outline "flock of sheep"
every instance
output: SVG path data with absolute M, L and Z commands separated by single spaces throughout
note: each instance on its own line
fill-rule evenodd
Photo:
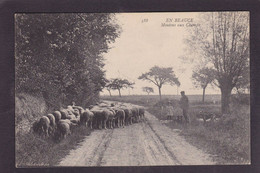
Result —
M 90 107 L 85 109 L 79 106 L 71 105 L 73 106 L 68 105 L 66 109 L 60 109 L 59 111 L 55 111 L 51 114 L 46 115 L 48 116 L 43 116 L 37 121 L 33 125 L 33 131 L 38 134 L 47 137 L 52 136 L 59 141 L 65 138 L 71 134 L 71 128 L 78 126 L 83 125 L 90 128 L 102 129 L 102 128 L 106 129 L 108 128 L 123 127 L 126 125 L 130 125 L 134 122 L 139 122 L 144 119 L 145 110 L 143 107 L 129 104 L 117 103 L 118 104 L 111 103 L 113 104 L 103 102 Z

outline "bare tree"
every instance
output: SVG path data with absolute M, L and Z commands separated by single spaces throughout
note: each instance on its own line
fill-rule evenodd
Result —
M 138 77 L 138 79 L 142 80 L 146 80 L 153 83 L 154 84 L 158 87 L 160 99 L 161 101 L 161 89 L 164 84 L 176 85 L 179 86 L 180 84 L 179 80 L 178 79 L 175 75 L 172 68 L 170 67 L 167 68 L 155 66 L 151 68 L 150 71 L 145 73 Z
M 202 102 L 204 103 L 205 97 L 205 92 L 206 88 L 208 85 L 208 84 L 212 83 L 212 82 L 214 79 L 214 70 L 207 67 L 203 67 L 205 68 L 201 68 L 195 71 L 194 70 L 192 75 L 193 83 L 195 86 L 196 87 L 201 87 L 203 90 Z
M 153 88 L 151 87 L 143 87 L 142 90 L 148 94 L 149 96 L 149 94 L 154 92 Z
M 186 43 L 189 47 L 194 53 L 193 55 L 200 55 L 204 58 L 204 62 L 212 64 L 214 68 L 215 72 L 215 76 L 217 81 L 217 85 L 221 91 L 221 103 L 222 114 L 227 113 L 230 111 L 229 107 L 231 92 L 233 88 L 237 86 L 240 78 L 243 77 L 242 73 L 249 65 L 249 12 L 212 12 L 210 13 L 205 13 L 202 17 L 201 25 L 190 30 L 191 31 L 190 36 Z
M 121 96 L 121 89 L 128 88 L 133 88 L 134 83 L 131 82 L 126 79 L 114 78 L 116 79 L 111 79 L 111 81 L 109 85 L 108 83 L 109 88 L 113 89 L 114 90 L 118 90 L 120 98 Z

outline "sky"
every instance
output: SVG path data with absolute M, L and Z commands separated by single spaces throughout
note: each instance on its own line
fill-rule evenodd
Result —
M 184 47 L 185 49 L 184 38 L 188 33 L 186 29 L 190 24 L 198 24 L 198 13 L 183 13 L 117 13 L 116 15 L 117 23 L 122 27 L 122 31 L 119 37 L 110 45 L 111 49 L 104 55 L 105 63 L 106 76 L 108 79 L 113 78 L 123 78 L 135 83 L 134 88 L 132 89 L 125 89 L 121 91 L 122 95 L 134 94 L 138 95 L 147 94 L 142 91 L 142 87 L 153 87 L 154 91 L 154 94 L 158 94 L 158 88 L 153 84 L 146 81 L 138 80 L 138 77 L 143 73 L 148 72 L 150 68 L 156 65 L 162 67 L 172 67 L 181 84 L 181 85 L 178 89 L 177 86 L 164 85 L 162 88 L 162 94 L 169 95 L 174 95 L 179 94 L 180 91 L 184 90 L 187 95 L 202 94 L 202 89 L 198 89 L 193 86 L 191 79 L 193 64 L 183 63 L 179 57 L 185 54 Z M 206 90 L 206 94 L 221 94 L 218 88 L 209 86 Z M 109 95 L 108 91 L 104 89 L 100 95 Z M 112 91 L 112 95 L 118 95 L 118 91 Z M 169 26 L 162 26 L 164 22 Z M 183 26 L 178 26 L 178 24 L 183 24 Z

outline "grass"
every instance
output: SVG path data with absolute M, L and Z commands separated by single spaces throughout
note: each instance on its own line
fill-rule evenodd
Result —
M 83 126 L 78 126 L 72 129 L 72 134 L 65 139 L 60 142 L 57 142 L 51 137 L 45 139 L 39 136 L 32 132 L 31 128 L 33 123 L 42 116 L 52 111 L 51 108 L 47 108 L 43 98 L 40 96 L 33 96 L 25 93 L 21 93 L 16 95 L 16 109 L 15 113 L 16 117 L 15 121 L 16 131 L 16 167 L 24 167 L 47 166 L 54 166 L 58 164 L 61 158 L 65 157 L 69 152 L 70 150 L 75 148 L 87 135 L 90 135 L 91 131 L 90 129 Z
M 190 107 L 189 112 L 190 122 L 188 126 L 184 126 L 183 124 L 174 123 L 171 121 L 166 121 L 166 125 L 171 128 L 181 130 L 180 134 L 191 144 L 213 155 L 217 164 L 250 164 L 250 108 L 248 104 L 242 104 L 235 101 L 231 106 L 231 114 L 226 116 L 221 116 L 220 109 L 221 111 L 220 102 L 220 95 L 215 95 L 211 96 L 207 95 L 205 96 L 206 103 L 201 103 L 201 95 L 195 96 L 188 96 L 190 103 Z M 159 106 L 156 106 L 159 100 L 158 96 L 127 96 L 117 97 L 102 97 L 102 99 L 126 102 L 142 105 L 147 107 L 147 111 L 153 114 L 160 120 L 166 120 L 166 118 Z M 220 116 L 219 120 L 214 122 L 210 121 L 205 124 L 195 116 L 201 110 L 206 110 Z M 163 96 L 163 101 L 166 100 L 179 100 L 179 96 Z M 176 105 L 175 110 L 175 114 L 181 114 L 181 110 Z M 218 104 L 213 104 L 214 102 Z
M 222 117 L 216 122 L 209 122 L 205 125 L 203 125 L 194 121 L 191 122 L 188 128 L 184 128 L 181 133 L 189 142 L 201 149 L 206 149 L 210 153 L 218 157 L 214 157 L 219 164 L 246 164 L 250 163 L 250 118 L 248 106 L 234 105 L 232 108 L 232 113 L 228 116 Z M 172 123 L 167 124 L 172 128 L 176 128 L 176 126 Z M 191 111 L 190 116 L 194 115 Z
M 81 127 L 76 128 L 72 131 L 72 135 L 69 136 L 65 139 L 60 142 L 55 142 L 51 137 L 46 139 L 43 138 L 31 132 L 24 134 L 20 134 L 20 133 L 16 135 L 16 167 L 24 167 L 47 166 L 57 166 L 61 159 L 65 157 L 69 152 L 70 150 L 75 148 L 87 135 L 90 135 L 91 130 L 83 126 L 79 126 Z

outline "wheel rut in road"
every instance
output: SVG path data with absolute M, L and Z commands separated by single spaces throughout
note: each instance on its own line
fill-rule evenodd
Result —
M 174 154 L 174 153 L 171 152 L 167 147 L 164 142 L 156 132 L 153 128 L 149 122 L 147 122 L 147 124 L 149 127 L 149 129 L 154 133 L 149 133 L 152 134 L 153 134 L 155 141 L 157 141 L 156 143 L 157 145 L 162 144 L 165 151 L 166 151 L 170 158 L 172 158 L 176 163 L 176 165 L 180 165 L 181 164 L 179 160 L 178 160 Z M 158 147 L 161 148 L 163 147 Z
M 124 128 L 119 128 L 103 130 L 95 130 L 81 142 L 77 148 L 73 150 L 64 158 L 60 162 L 59 166 L 144 166 L 167 165 L 203 165 L 214 164 L 214 163 L 209 155 L 186 142 L 184 138 L 180 136 L 177 132 L 165 126 L 153 115 L 147 112 L 146 112 L 144 121 L 127 126 Z

